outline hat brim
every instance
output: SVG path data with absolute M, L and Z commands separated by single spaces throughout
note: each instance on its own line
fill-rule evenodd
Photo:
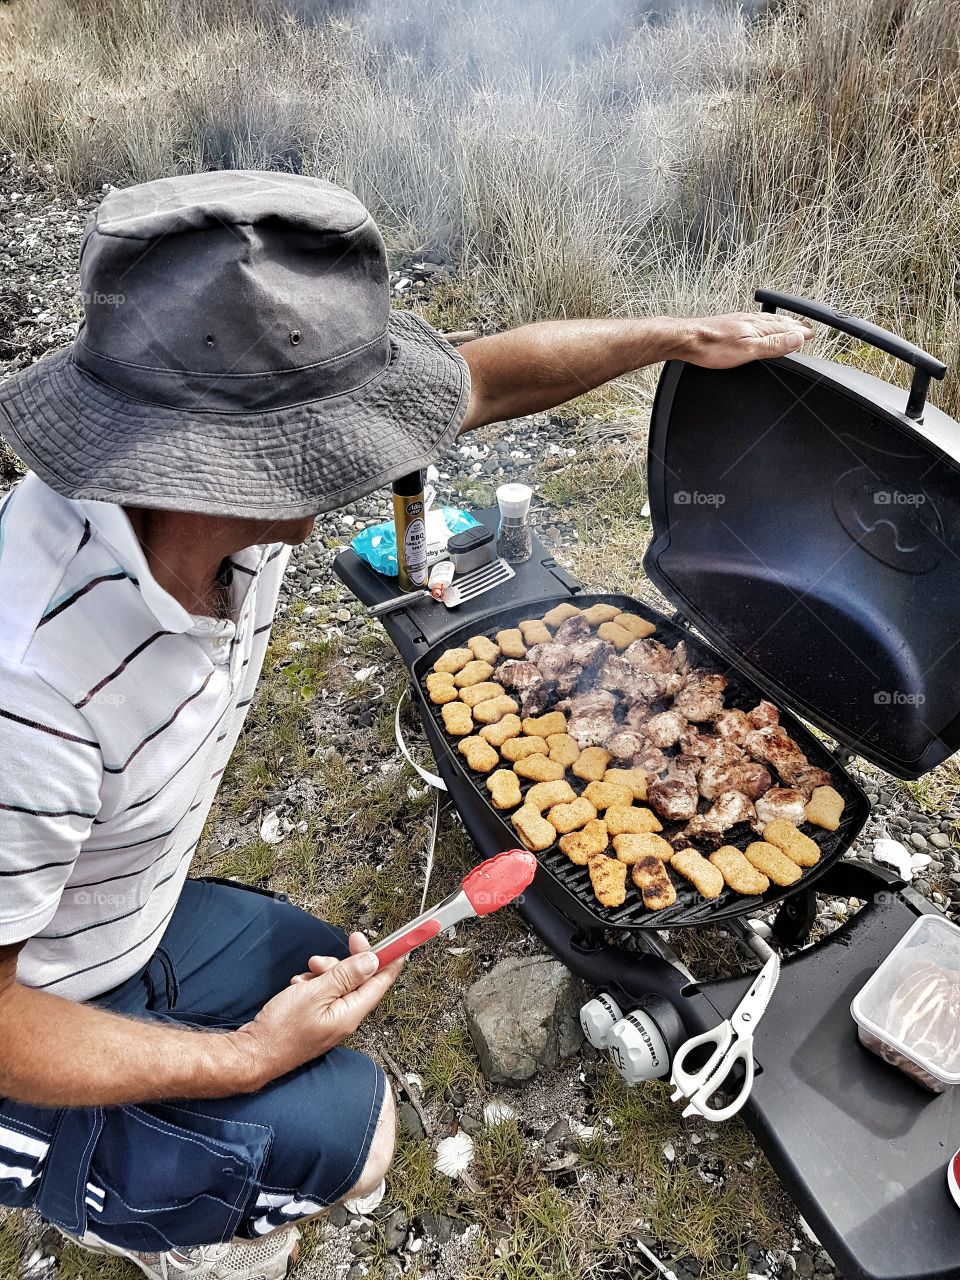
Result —
M 228 413 L 157 406 L 129 398 L 87 374 L 74 363 L 72 348 L 44 358 L 0 387 L 0 430 L 16 453 L 46 484 L 65 497 L 206 514 L 276 520 L 310 516 L 342 507 L 434 461 L 456 437 L 469 405 L 470 379 L 466 361 L 416 314 L 394 311 L 390 317 L 391 360 L 374 378 L 349 393 L 264 412 Z

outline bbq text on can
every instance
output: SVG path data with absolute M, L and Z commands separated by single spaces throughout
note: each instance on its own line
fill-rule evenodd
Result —
M 427 570 L 424 481 L 422 472 L 416 471 L 393 482 L 393 502 L 399 574 L 399 584 L 402 591 L 410 591 L 427 585 Z

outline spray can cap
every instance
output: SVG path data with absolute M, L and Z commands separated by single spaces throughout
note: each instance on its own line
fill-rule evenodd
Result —
M 532 489 L 526 485 L 519 483 L 508 483 L 499 487 L 495 493 L 502 517 L 509 519 L 525 519 L 529 510 L 532 497 Z

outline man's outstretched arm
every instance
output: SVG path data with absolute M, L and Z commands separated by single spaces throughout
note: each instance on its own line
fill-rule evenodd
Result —
M 471 370 L 471 401 L 462 431 L 557 406 L 612 379 L 645 366 L 673 358 L 711 368 L 729 368 L 758 359 L 772 358 L 797 351 L 814 332 L 808 323 L 781 314 L 747 313 L 695 319 L 659 318 L 596 319 L 544 321 L 469 342 L 458 349 Z

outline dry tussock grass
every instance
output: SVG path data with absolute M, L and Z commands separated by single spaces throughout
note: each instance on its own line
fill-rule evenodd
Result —
M 0 13 L 0 58 L 6 69 L 0 142 L 49 169 L 49 181 L 81 191 L 104 181 L 130 182 L 177 171 L 224 166 L 295 169 L 328 176 L 355 189 L 374 210 L 394 248 L 438 247 L 471 267 L 470 297 L 506 324 L 549 315 L 709 310 L 745 306 L 757 284 L 776 285 L 879 320 L 954 362 L 960 333 L 960 0 L 783 0 L 750 14 L 731 7 L 659 3 L 656 18 L 638 0 L 608 0 L 593 8 L 568 0 L 463 4 L 450 0 L 367 0 L 358 6 L 326 0 L 70 0 L 23 0 Z M 821 347 L 902 379 L 893 362 L 826 334 Z M 959 384 L 951 380 L 937 395 L 948 412 L 960 413 Z

